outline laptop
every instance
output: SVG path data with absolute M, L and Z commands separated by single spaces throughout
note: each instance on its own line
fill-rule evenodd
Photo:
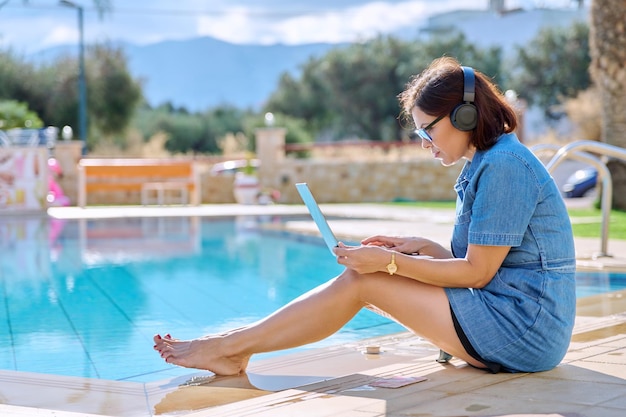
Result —
M 330 228 L 325 218 L 311 192 L 307 184 L 308 183 L 297 183 L 296 187 L 301 197 L 317 226 L 327 246 L 333 255 L 336 256 L 333 249 L 338 246 L 338 242 L 334 234 Z

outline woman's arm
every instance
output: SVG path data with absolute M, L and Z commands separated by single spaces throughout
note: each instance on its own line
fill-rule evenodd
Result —
M 432 259 L 416 257 L 398 252 L 394 249 L 373 246 L 347 247 L 342 245 L 335 250 L 338 263 L 363 274 L 377 272 L 386 272 L 386 267 L 391 261 L 393 252 L 397 269 L 396 274 L 417 280 L 428 284 L 445 287 L 481 288 L 488 284 L 495 275 L 505 258 L 510 248 L 506 246 L 489 246 L 469 245 L 467 253 L 465 258 Z
M 489 246 L 469 245 L 467 253 L 465 258 L 436 259 L 407 259 L 403 256 L 396 260 L 399 274 L 411 277 L 425 283 L 446 287 L 456 287 L 481 288 L 488 284 L 497 272 L 509 251 L 510 246 Z M 406 268 L 406 274 L 402 271 Z

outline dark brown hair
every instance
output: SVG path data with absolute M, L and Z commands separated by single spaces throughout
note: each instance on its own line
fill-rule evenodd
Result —
M 420 75 L 413 77 L 399 97 L 403 117 L 411 121 L 411 112 L 415 106 L 427 114 L 434 116 L 449 115 L 455 107 L 463 102 L 463 90 L 464 76 L 460 64 L 454 58 L 448 57 L 435 59 Z M 470 132 L 471 142 L 478 150 L 485 150 L 493 146 L 500 135 L 514 131 L 517 126 L 517 120 L 516 113 L 495 84 L 483 74 L 475 70 L 475 104 L 478 115 L 477 127 Z

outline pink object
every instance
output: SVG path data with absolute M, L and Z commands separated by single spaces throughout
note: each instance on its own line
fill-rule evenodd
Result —
M 48 190 L 47 201 L 50 206 L 69 206 L 70 202 L 69 198 L 65 195 L 63 190 L 59 184 L 56 179 L 63 174 L 60 166 L 57 161 L 53 158 L 48 158 L 48 167 L 51 175 L 48 176 Z
M 48 164 L 49 170 L 57 175 L 62 175 L 62 171 L 60 166 L 55 158 L 49 158 L 48 160 Z

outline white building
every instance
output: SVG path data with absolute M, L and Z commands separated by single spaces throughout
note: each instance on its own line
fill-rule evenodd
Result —
M 589 22 L 589 8 L 573 8 L 555 9 L 539 8 L 527 10 L 523 9 L 505 9 L 503 0 L 490 0 L 489 4 L 490 8 L 485 10 L 459 10 L 435 15 L 428 19 L 427 25 L 422 29 L 422 33 L 428 36 L 436 36 L 440 34 L 449 33 L 455 30 L 463 33 L 469 42 L 481 47 L 501 46 L 505 56 L 514 50 L 514 46 L 522 46 L 527 44 L 543 29 L 549 27 L 568 26 L 576 22 Z

